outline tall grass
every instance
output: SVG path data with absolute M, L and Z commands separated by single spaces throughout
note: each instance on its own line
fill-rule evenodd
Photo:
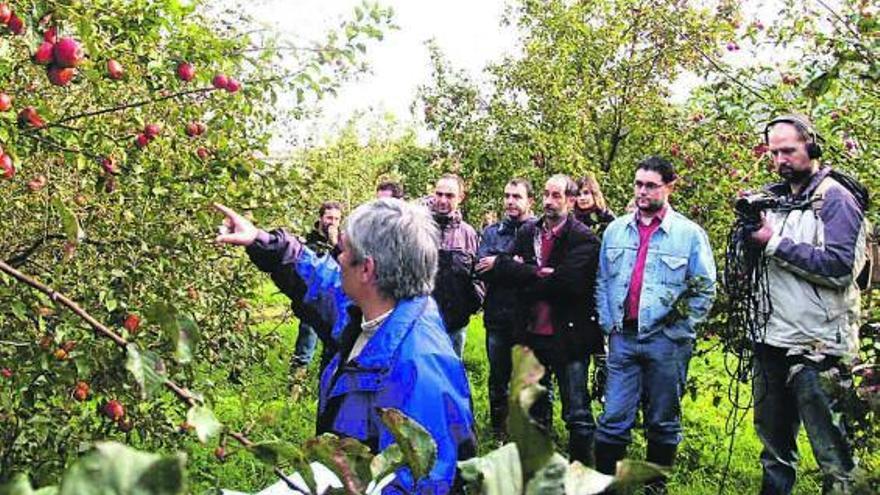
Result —
M 298 376 L 292 392 L 288 390 L 288 361 L 294 346 L 298 325 L 287 310 L 288 301 L 269 284 L 262 288 L 255 301 L 259 329 L 275 344 L 265 362 L 249 363 L 240 379 L 241 383 L 229 383 L 226 370 L 204 367 L 201 371 L 213 386 L 209 393 L 219 419 L 235 428 L 250 430 L 251 437 L 262 440 L 276 438 L 299 442 L 313 436 L 317 402 L 317 384 L 318 352 L 310 367 Z M 762 474 L 759 461 L 760 444 L 753 428 L 751 412 L 747 412 L 735 431 L 732 454 L 728 461 L 729 441 L 727 419 L 732 409 L 727 397 L 729 379 L 724 370 L 724 356 L 712 347 L 713 341 L 700 341 L 690 368 L 690 375 L 695 393 L 689 393 L 683 401 L 684 441 L 680 448 L 677 467 L 669 486 L 671 494 L 717 494 L 726 467 L 728 473 L 723 493 L 734 494 L 758 493 Z M 253 493 L 277 480 L 270 470 L 246 452 L 233 453 L 224 464 L 213 458 L 213 447 L 191 442 L 188 448 L 192 493 L 204 493 L 221 487 Z M 465 356 L 465 366 L 471 383 L 481 454 L 498 446 L 490 434 L 487 390 L 488 366 L 485 350 L 485 333 L 480 317 L 474 317 L 469 327 Z M 806 437 L 802 431 L 799 441 L 801 456 L 796 494 L 814 494 L 822 491 L 819 472 Z M 554 434 L 560 451 L 564 452 L 567 439 L 557 400 L 554 423 Z M 638 431 L 629 452 L 630 457 L 644 458 L 644 436 Z M 879 455 L 864 460 L 877 467 Z M 741 393 L 748 395 L 749 386 L 741 383 Z M 594 402 L 594 412 L 597 418 L 602 407 Z

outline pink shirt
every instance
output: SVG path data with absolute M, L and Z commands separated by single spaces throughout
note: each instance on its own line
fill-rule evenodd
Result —
M 534 321 L 532 328 L 532 332 L 539 335 L 554 335 L 554 329 L 552 319 L 552 309 L 549 303 L 545 301 L 538 301 L 533 309 Z M 561 228 L 565 225 L 565 221 L 550 230 L 543 228 L 539 231 L 540 251 L 538 259 L 540 268 L 546 267 L 552 250 L 558 237 Z
M 635 215 L 635 221 L 638 227 L 639 239 L 639 244 L 636 259 L 631 278 L 625 309 L 625 320 L 638 320 L 640 298 L 643 282 L 645 265 L 651 237 L 660 226 L 668 208 L 665 205 L 652 219 L 650 223 L 646 225 L 641 221 L 640 212 L 637 211 Z

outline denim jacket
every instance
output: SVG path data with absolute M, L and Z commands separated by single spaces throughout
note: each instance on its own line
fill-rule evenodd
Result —
M 320 380 L 318 430 L 356 439 L 366 443 L 375 454 L 394 443 L 394 438 L 381 421 L 377 408 L 396 408 L 422 425 L 437 443 L 437 461 L 427 477 L 414 481 L 408 468 L 398 469 L 394 482 L 383 490 L 383 495 L 421 493 L 440 494 L 450 493 L 456 480 L 456 462 L 476 455 L 476 441 L 469 386 L 462 361 L 455 355 L 444 329 L 436 303 L 429 295 L 399 300 L 394 310 L 380 326 L 357 357 L 347 362 L 342 358 L 349 352 L 356 336 L 347 333 L 360 325 L 350 325 L 352 302 L 342 290 L 340 266 L 331 256 L 319 257 L 293 237 L 282 231 L 262 233 L 248 250 L 251 259 L 261 270 L 271 272 L 285 271 L 287 276 L 301 279 L 307 287 L 302 301 L 316 310 L 332 330 L 332 336 L 340 343 L 340 350 L 324 371 Z
M 639 302 L 638 331 L 640 339 L 661 331 L 672 340 L 696 338 L 695 326 L 707 317 L 715 294 L 716 270 L 712 252 L 706 233 L 696 224 L 670 208 L 651 239 L 645 265 L 644 279 Z M 634 214 L 628 214 L 613 221 L 606 229 L 600 251 L 596 302 L 600 325 L 606 333 L 622 330 L 625 303 L 638 250 L 639 235 Z

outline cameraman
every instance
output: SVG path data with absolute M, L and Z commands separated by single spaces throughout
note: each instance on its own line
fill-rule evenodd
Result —
M 789 204 L 806 204 L 804 208 L 767 211 L 759 229 L 751 234 L 751 240 L 763 249 L 768 259 L 767 269 L 769 297 L 772 308 L 763 339 L 756 343 L 755 376 L 753 383 L 754 423 L 764 448 L 761 455 L 763 469 L 762 494 L 790 494 L 795 482 L 798 455 L 796 440 L 801 421 L 805 426 L 814 454 L 823 474 L 823 492 L 848 493 L 852 486 L 854 463 L 845 431 L 835 418 L 835 409 L 840 406 L 829 392 L 829 379 L 839 379 L 844 365 L 857 353 L 857 321 L 859 310 L 859 292 L 854 279 L 864 262 L 865 240 L 863 212 L 854 195 L 831 175 L 831 169 L 820 165 L 821 150 L 817 135 L 808 119 L 799 115 L 784 115 L 771 120 L 765 128 L 764 137 L 774 164 L 783 181 L 769 186 L 766 190 Z

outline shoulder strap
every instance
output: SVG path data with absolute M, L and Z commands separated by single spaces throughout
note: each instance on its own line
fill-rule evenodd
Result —
M 824 194 L 833 186 L 836 181 L 828 174 L 818 185 L 811 196 L 810 206 L 815 214 L 819 214 L 824 204 Z

